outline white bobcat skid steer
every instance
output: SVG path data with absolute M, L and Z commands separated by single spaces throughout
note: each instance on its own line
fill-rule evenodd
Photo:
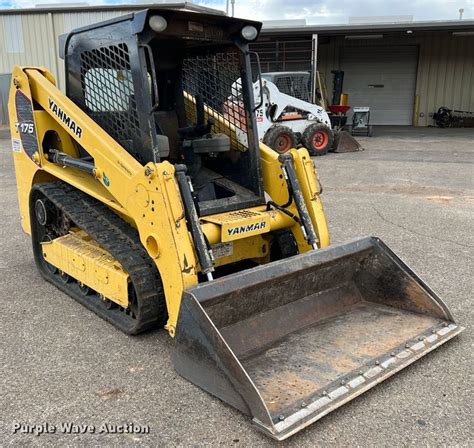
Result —
M 261 93 L 259 81 L 254 84 L 254 96 L 256 100 L 261 99 L 261 104 L 256 111 L 256 119 L 259 138 L 265 144 L 278 152 L 283 153 L 301 144 L 307 148 L 311 155 L 315 156 L 324 155 L 333 147 L 334 137 L 329 116 L 323 108 L 280 92 L 276 85 L 267 80 L 263 80 Z

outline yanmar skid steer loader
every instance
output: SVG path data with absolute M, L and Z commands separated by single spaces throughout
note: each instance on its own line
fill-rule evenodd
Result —
M 254 112 L 259 100 L 253 97 L 249 42 L 257 38 L 261 23 L 163 7 L 144 10 L 70 32 L 61 42 L 65 64 L 66 94 L 61 93 L 48 69 L 16 66 L 13 71 L 9 109 L 22 227 L 31 236 L 35 263 L 44 278 L 125 333 L 135 334 L 164 325 L 175 342 L 172 362 L 182 376 L 250 416 L 260 429 L 276 439 L 283 440 L 425 355 L 462 331 L 440 298 L 378 238 L 369 237 L 331 246 L 319 195 L 320 189 L 313 163 L 305 148 L 280 155 L 258 141 Z M 233 118 L 228 103 L 233 83 L 240 79 L 240 95 L 235 109 L 245 108 L 245 126 L 240 112 Z

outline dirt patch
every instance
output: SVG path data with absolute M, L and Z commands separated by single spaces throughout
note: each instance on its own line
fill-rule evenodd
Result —
M 102 400 L 106 401 L 112 399 L 117 398 L 124 393 L 124 391 L 118 388 L 114 388 L 114 389 L 101 390 L 96 392 L 96 396 L 97 394 Z
M 474 204 L 474 196 L 466 196 L 465 195 L 464 200 L 467 202 L 471 204 Z
M 443 204 L 447 204 L 460 199 L 470 203 L 474 203 L 474 196 L 471 195 L 472 189 L 451 189 L 428 186 L 424 186 L 412 184 L 403 185 L 397 184 L 376 184 L 370 185 L 350 185 L 334 187 L 326 187 L 324 191 L 365 193 L 382 194 L 380 193 L 399 195 L 420 197 L 434 203 Z
M 452 201 L 453 197 L 449 196 L 429 196 L 425 198 L 425 199 L 431 202 L 433 202 L 439 204 L 448 204 Z
M 325 191 L 344 191 L 368 193 L 375 193 L 377 194 L 382 193 L 421 196 L 430 195 L 430 197 L 435 197 L 435 195 L 439 195 L 441 197 L 443 193 L 446 195 L 446 193 L 454 195 L 459 195 L 459 190 L 448 189 L 429 186 L 424 186 L 413 184 L 408 184 L 404 185 L 398 184 L 362 184 L 358 185 L 350 185 L 339 187 L 327 187 Z

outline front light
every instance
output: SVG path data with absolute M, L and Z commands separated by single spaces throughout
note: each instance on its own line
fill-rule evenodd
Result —
M 255 27 L 251 26 L 248 25 L 248 26 L 243 27 L 241 31 L 241 36 L 248 41 L 252 41 L 255 40 L 258 34 L 258 30 Z
M 149 18 L 149 25 L 152 30 L 156 32 L 163 32 L 167 27 L 167 22 L 165 18 L 161 16 L 157 15 L 155 15 Z

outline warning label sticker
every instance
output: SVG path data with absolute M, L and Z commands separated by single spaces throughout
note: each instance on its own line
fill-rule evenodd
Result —
M 17 152 L 17 153 L 21 152 L 22 149 L 21 144 L 21 140 L 19 139 L 12 139 L 12 148 L 13 152 Z
M 216 244 L 211 246 L 212 252 L 215 258 L 219 258 L 232 255 L 233 253 L 233 243 L 231 242 L 224 242 L 226 243 L 222 243 Z

